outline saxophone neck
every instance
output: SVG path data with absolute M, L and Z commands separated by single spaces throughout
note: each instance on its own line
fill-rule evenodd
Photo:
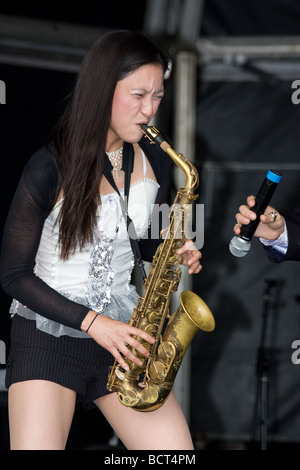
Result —
M 149 139 L 151 143 L 157 143 L 172 159 L 177 166 L 184 172 L 186 180 L 185 185 L 185 189 L 190 191 L 194 191 L 198 187 L 199 183 L 199 179 L 198 172 L 195 166 L 186 158 L 181 154 L 177 154 L 168 142 L 164 139 L 159 131 L 154 127 L 149 127 L 145 125 L 140 125 L 147 138 Z

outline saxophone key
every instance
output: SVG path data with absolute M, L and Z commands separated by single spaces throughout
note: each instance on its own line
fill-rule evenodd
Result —
M 145 402 L 151 404 L 156 403 L 159 397 L 159 394 L 157 389 L 153 386 L 147 386 L 145 389 L 144 394 L 144 398 Z
M 124 380 L 126 371 L 123 368 L 119 366 L 120 367 L 116 367 L 115 371 L 115 375 L 117 376 L 119 380 L 123 381 Z
M 178 278 L 178 274 L 176 270 L 170 269 L 163 274 L 162 280 L 165 281 L 176 281 Z
M 132 390 L 126 390 L 125 392 L 123 391 L 118 392 L 117 391 L 119 400 L 124 406 L 133 407 L 139 402 L 139 398 L 136 392 Z
M 151 365 L 150 369 L 149 370 L 149 374 L 152 381 L 153 379 L 154 384 L 159 384 L 163 382 L 165 380 L 166 376 L 166 368 L 164 363 L 159 361 L 154 361 Z
M 176 355 L 176 348 L 173 343 L 164 341 L 159 345 L 158 351 L 158 355 L 161 360 L 166 364 L 170 365 L 173 361 Z

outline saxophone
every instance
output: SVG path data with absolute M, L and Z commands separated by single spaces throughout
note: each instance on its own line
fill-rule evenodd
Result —
M 205 302 L 193 292 L 186 290 L 181 293 L 179 306 L 173 315 L 169 316 L 169 307 L 172 293 L 177 291 L 181 276 L 180 260 L 176 254 L 177 250 L 184 244 L 185 240 L 183 228 L 185 207 L 198 197 L 193 193 L 199 183 L 198 173 L 195 167 L 181 154 L 177 154 L 163 138 L 156 128 L 142 125 L 142 130 L 151 143 L 157 143 L 173 160 L 184 172 L 186 179 L 185 188 L 179 189 L 170 213 L 170 223 L 163 241 L 157 249 L 145 283 L 145 295 L 139 298 L 130 320 L 129 324 L 146 331 L 155 338 L 155 343 L 150 345 L 140 338 L 135 337 L 148 349 L 150 354 L 148 358 L 143 357 L 133 347 L 128 348 L 144 362 L 141 367 L 128 360 L 129 371 L 125 371 L 116 361 L 109 371 L 107 386 L 108 391 L 116 391 L 120 402 L 124 405 L 139 411 L 152 411 L 160 407 L 164 402 L 172 389 L 175 378 L 187 349 L 199 329 L 209 332 L 214 330 L 215 326 L 214 317 Z

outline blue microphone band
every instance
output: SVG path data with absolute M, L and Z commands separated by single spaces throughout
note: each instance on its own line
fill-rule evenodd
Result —
M 275 172 L 271 170 L 269 170 L 266 176 L 266 178 L 275 183 L 279 183 L 282 177 L 278 172 Z

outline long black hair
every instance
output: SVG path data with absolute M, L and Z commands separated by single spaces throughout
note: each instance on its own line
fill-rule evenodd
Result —
M 61 258 L 66 259 L 77 247 L 81 248 L 88 242 L 93 242 L 93 232 L 96 222 L 96 214 L 97 208 L 100 203 L 99 186 L 103 174 L 106 139 L 110 123 L 113 98 L 117 82 L 144 65 L 155 63 L 161 65 L 165 73 L 168 66 L 166 58 L 154 43 L 144 36 L 138 33 L 126 31 L 114 31 L 104 35 L 96 41 L 87 54 L 83 61 L 71 99 L 59 123 L 55 144 L 61 159 L 61 187 L 63 194 L 63 198 L 59 221 L 60 225 L 60 234 Z

